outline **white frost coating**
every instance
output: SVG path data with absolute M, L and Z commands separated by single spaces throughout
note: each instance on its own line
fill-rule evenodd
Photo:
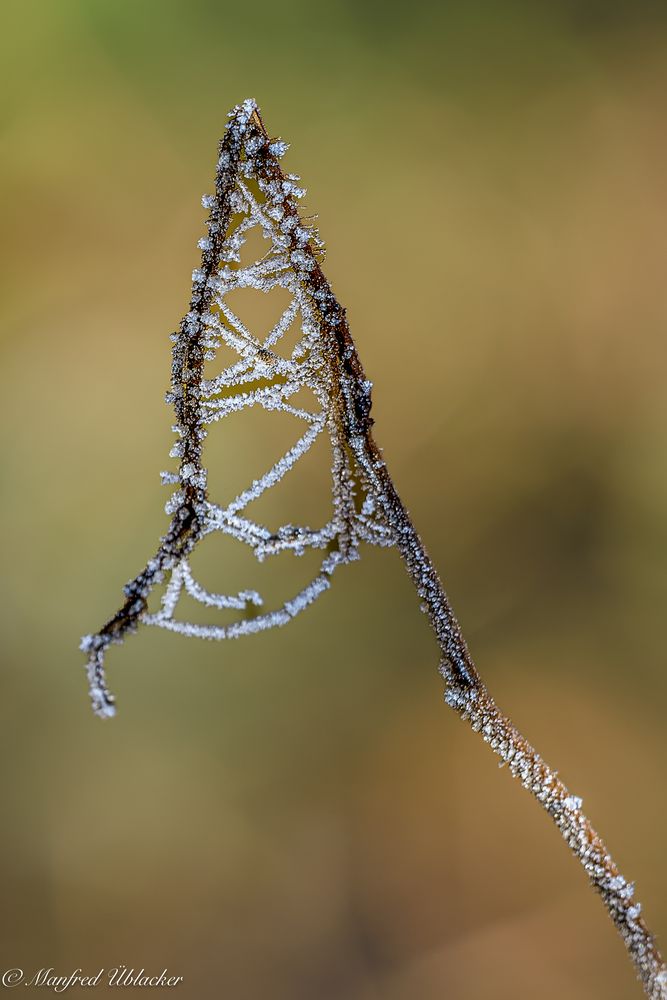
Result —
M 270 412 L 283 412 L 295 418 L 296 441 L 281 458 L 223 508 L 207 497 L 199 503 L 200 538 L 218 530 L 251 547 L 259 561 L 288 550 L 300 557 L 306 550 L 328 550 L 316 578 L 280 609 L 248 616 L 249 609 L 262 606 L 262 598 L 255 590 L 228 595 L 211 592 L 195 580 L 185 553 L 172 567 L 160 611 L 141 615 L 141 621 L 192 636 L 213 639 L 231 638 L 286 624 L 329 587 L 331 574 L 338 565 L 358 557 L 359 544 L 393 545 L 396 536 L 368 496 L 362 495 L 359 510 L 353 497 L 363 479 L 348 452 L 335 408 L 335 386 L 322 332 L 321 319 L 302 281 L 317 265 L 312 251 L 321 247 L 316 231 L 299 220 L 295 200 L 304 194 L 293 173 L 276 182 L 257 173 L 254 157 L 260 155 L 267 142 L 256 133 L 243 139 L 243 153 L 233 188 L 227 195 L 232 214 L 224 236 L 216 242 L 217 224 L 209 221 L 209 232 L 197 242 L 204 255 L 217 245 L 220 249 L 215 271 L 196 268 L 193 272 L 193 289 L 206 286 L 213 293 L 209 306 L 201 312 L 190 311 L 184 322 L 185 336 L 199 339 L 205 360 L 214 361 L 222 344 L 239 357 L 208 379 L 185 372 L 183 379 L 198 402 L 198 432 L 200 439 L 224 417 L 258 406 Z M 332 457 L 330 521 L 318 528 L 287 524 L 273 531 L 247 517 L 246 508 L 289 473 L 324 431 L 330 438 Z M 269 333 L 259 338 L 230 307 L 227 296 L 237 289 L 252 289 L 260 296 L 277 288 L 288 291 L 292 298 Z M 184 509 L 186 488 L 206 486 L 206 470 L 188 459 L 181 426 L 174 425 L 177 440 L 169 455 L 181 460 L 180 470 L 161 472 L 162 482 L 177 487 L 165 509 L 177 519 Z M 201 625 L 177 620 L 177 605 L 183 592 L 208 608 L 244 611 L 247 617 L 228 625 Z M 241 266 L 241 253 L 249 235 L 257 232 L 265 239 L 266 254 Z M 255 112 L 254 102 L 246 102 L 235 114 L 238 126 L 243 128 Z M 281 344 L 290 330 L 298 334 L 289 354 L 281 353 Z M 312 404 L 293 405 L 290 398 L 306 388 Z M 278 140 L 267 147 L 276 158 L 285 154 L 288 145 Z M 202 204 L 215 218 L 216 195 L 203 195 Z M 231 168 L 230 156 L 224 151 L 217 166 L 222 172 Z M 183 390 L 178 384 L 171 390 L 171 401 L 178 401 Z M 254 182 L 259 182 L 260 196 L 256 197 Z
M 182 563 L 174 568 L 171 578 L 162 599 L 162 611 L 158 613 L 164 617 L 171 618 L 182 591 L 184 572 L 184 564 Z
M 581 810 L 581 804 L 500 711 L 481 681 L 435 570 L 394 487 L 370 430 L 371 384 L 365 377 L 342 310 L 318 265 L 317 252 L 321 245 L 315 232 L 302 224 L 294 199 L 303 195 L 296 175 L 283 175 L 275 159 L 285 148 L 269 139 L 253 100 L 235 108 L 220 147 L 214 195 L 204 196 L 203 205 L 209 209 L 208 232 L 200 241 L 201 267 L 195 269 L 189 311 L 172 337 L 172 377 L 167 399 L 175 408 L 177 441 L 170 453 L 181 461 L 178 474 L 163 472 L 163 481 L 178 488 L 167 505 L 173 518 L 155 556 L 124 588 L 125 602 L 97 633 L 82 638 L 94 711 L 103 716 L 114 715 L 114 700 L 105 683 L 104 656 L 110 644 L 121 642 L 142 621 L 191 636 L 213 639 L 231 638 L 286 624 L 328 588 L 334 568 L 359 557 L 360 542 L 397 545 L 440 645 L 447 702 L 466 720 L 548 812 L 603 900 L 639 972 L 649 1000 L 667 1000 L 667 976 L 661 956 L 633 898 L 634 886 L 623 879 L 602 841 Z M 309 428 L 273 467 L 224 508 L 209 499 L 201 450 L 208 424 L 254 405 L 287 413 Z M 203 537 L 217 530 L 251 547 L 258 560 L 289 550 L 298 556 L 308 549 L 326 550 L 319 571 L 307 586 L 279 608 L 256 616 L 248 605 L 261 606 L 261 596 L 251 589 L 231 596 L 210 592 L 194 580 L 187 558 Z M 325 429 L 331 444 L 331 517 L 320 529 L 286 523 L 275 532 L 247 517 L 247 506 L 289 472 Z M 276 287 L 289 291 L 292 303 L 262 342 L 230 309 L 225 296 L 235 288 L 251 288 L 261 295 Z M 228 625 L 180 622 L 175 615 L 183 590 L 205 607 L 243 612 L 246 616 Z M 204 379 L 204 361 L 214 361 L 223 343 L 237 353 L 239 359 L 212 379 Z M 270 247 L 260 260 L 241 265 L 242 249 L 254 227 Z M 161 611 L 151 614 L 147 609 L 153 586 L 167 580 Z M 286 331 L 298 327 L 298 341 L 288 358 L 277 353 Z M 310 390 L 313 402 L 302 407 L 288 402 L 299 388 Z
M 250 604 L 259 607 L 263 603 L 259 594 L 255 591 L 244 591 L 235 596 L 230 596 L 211 593 L 204 588 L 193 579 L 188 561 L 184 559 L 181 564 L 183 578 L 187 592 L 198 601 L 208 606 L 222 608 L 230 608 L 244 611 Z
M 96 633 L 82 639 L 94 711 L 105 717 L 114 714 L 114 700 L 105 683 L 104 656 L 110 644 L 120 642 L 142 621 L 191 636 L 213 639 L 231 638 L 286 624 L 328 588 L 335 567 L 358 557 L 361 541 L 397 545 L 440 645 L 447 702 L 478 732 L 526 789 L 541 802 L 602 897 L 639 972 L 650 1000 L 667 1000 L 666 969 L 633 895 L 633 885 L 624 881 L 602 841 L 580 809 L 582 800 L 572 794 L 496 706 L 480 679 L 435 570 L 395 490 L 370 431 L 371 384 L 365 377 L 342 311 L 317 263 L 318 236 L 300 220 L 294 199 L 303 195 L 296 175 L 283 175 L 274 157 L 285 150 L 269 139 L 253 100 L 234 109 L 220 148 L 214 195 L 204 196 L 203 205 L 209 209 L 208 230 L 200 242 L 202 267 L 195 269 L 189 310 L 173 338 L 171 386 L 166 398 L 175 407 L 177 440 L 171 454 L 180 460 L 179 474 L 163 473 L 163 481 L 178 487 L 167 506 L 173 518 L 155 556 L 124 588 L 125 601 L 119 611 Z M 201 449 L 209 424 L 254 405 L 284 412 L 309 427 L 283 457 L 225 508 L 209 499 Z M 249 605 L 260 606 L 261 598 L 254 590 L 226 596 L 208 591 L 194 580 L 187 558 L 203 537 L 217 530 L 251 547 L 258 560 L 289 550 L 298 556 L 308 549 L 326 550 L 318 573 L 303 590 L 278 608 L 256 616 Z M 331 518 L 319 530 L 287 523 L 274 532 L 249 518 L 245 507 L 289 472 L 325 429 L 331 442 Z M 235 288 L 250 288 L 261 294 L 278 287 L 289 291 L 292 303 L 262 342 L 231 310 L 225 296 Z M 237 610 L 246 616 L 228 625 L 187 623 L 174 617 L 183 591 L 208 608 Z M 239 359 L 212 379 L 204 379 L 204 361 L 214 361 L 223 343 L 237 353 Z M 251 264 L 241 264 L 242 249 L 254 227 L 267 242 L 269 251 Z M 146 608 L 153 586 L 167 580 L 161 611 L 151 615 Z M 284 334 L 297 327 L 297 340 L 288 358 L 278 353 Z M 313 403 L 300 407 L 288 402 L 299 388 L 310 390 Z

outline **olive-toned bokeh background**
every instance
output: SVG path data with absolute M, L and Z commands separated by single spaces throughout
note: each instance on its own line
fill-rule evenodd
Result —
M 643 2 L 401 3 L 357 0 L 237 4 L 199 0 L 4 0 L 1 26 L 2 176 L 2 788 L 0 964 L 6 968 L 98 971 L 121 963 L 185 976 L 181 997 L 245 1000 L 501 1000 L 522 997 L 616 1000 L 641 995 L 619 939 L 551 823 L 442 701 L 436 650 L 396 553 L 372 551 L 339 574 L 330 592 L 287 629 L 227 644 L 208 644 L 146 629 L 107 658 L 120 715 L 106 724 L 89 713 L 78 640 L 116 610 L 122 584 L 142 567 L 166 524 L 158 470 L 167 467 L 171 417 L 161 401 L 169 373 L 168 338 L 186 307 L 217 143 L 229 106 L 255 95 L 270 130 L 293 142 L 286 165 L 302 174 L 328 250 L 326 270 L 344 305 L 375 393 L 376 430 L 390 467 L 446 583 L 483 676 L 502 705 L 579 795 L 642 900 L 650 923 L 667 944 L 664 627 L 667 586 L 666 224 L 667 214 L 667 29 L 662 4 Z M 215 461 L 219 483 L 239 469 L 260 473 L 274 425 L 239 419 Z M 244 556 L 231 546 L 208 559 L 206 582 L 217 587 L 253 584 Z M 281 521 L 321 484 L 327 471 L 315 462 L 274 498 Z M 306 568 L 287 562 L 284 578 L 288 597 Z

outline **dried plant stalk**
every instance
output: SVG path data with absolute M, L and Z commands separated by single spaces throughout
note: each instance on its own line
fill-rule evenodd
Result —
M 202 199 L 209 212 L 207 236 L 199 242 L 203 263 L 194 272 L 190 308 L 173 338 L 172 381 L 168 399 L 175 409 L 177 441 L 171 454 L 179 460 L 179 473 L 163 473 L 163 481 L 178 487 L 166 507 L 172 522 L 157 551 L 141 573 L 125 587 L 125 604 L 97 633 L 83 638 L 93 709 L 101 716 L 113 715 L 116 707 L 105 680 L 104 657 L 109 644 L 119 643 L 142 622 L 209 639 L 230 638 L 284 624 L 311 604 L 327 586 L 335 567 L 358 557 L 361 542 L 397 546 L 440 646 L 446 702 L 477 731 L 553 819 L 574 855 L 578 858 L 617 927 L 650 999 L 667 1000 L 667 971 L 633 894 L 633 884 L 626 882 L 574 796 L 498 708 L 479 677 L 435 569 L 401 501 L 371 431 L 371 387 L 360 362 L 345 316 L 320 266 L 322 246 L 314 229 L 303 224 L 296 203 L 303 194 L 296 176 L 283 174 L 279 161 L 287 146 L 269 138 L 253 100 L 235 107 L 220 145 L 214 195 Z M 254 590 L 232 595 L 210 593 L 194 579 L 188 558 L 198 541 L 216 530 L 250 546 L 259 560 L 287 550 L 299 555 L 311 547 L 325 553 L 316 579 L 281 608 L 226 624 L 196 625 L 174 617 L 183 590 L 207 607 L 246 610 L 263 602 Z M 255 405 L 289 413 L 308 428 L 285 456 L 224 508 L 209 499 L 202 449 L 209 427 L 229 414 Z M 319 529 L 287 525 L 274 532 L 247 517 L 244 509 L 288 473 L 321 433 L 329 436 L 332 459 L 332 517 Z M 279 321 L 262 341 L 252 334 L 231 310 L 225 296 L 232 290 L 248 287 L 265 294 L 278 286 L 293 296 Z M 241 266 L 240 251 L 248 233 L 256 226 L 269 242 L 269 250 L 260 260 Z M 213 360 L 222 343 L 236 352 L 239 359 L 211 380 L 204 377 L 204 361 Z M 149 615 L 147 602 L 153 587 L 167 580 L 161 611 Z M 278 349 L 288 330 L 300 323 L 298 343 L 287 356 Z M 295 406 L 290 400 L 303 388 L 312 394 L 313 408 Z M 354 503 L 360 489 L 363 503 Z

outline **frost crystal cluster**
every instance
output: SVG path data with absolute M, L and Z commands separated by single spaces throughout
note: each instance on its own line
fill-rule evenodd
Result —
M 96 633 L 83 638 L 93 709 L 101 716 L 114 715 L 114 701 L 105 684 L 104 663 L 105 650 L 144 623 L 208 639 L 229 638 L 284 624 L 309 605 L 327 588 L 335 567 L 358 557 L 360 542 L 397 546 L 440 647 L 446 701 L 487 744 L 550 816 L 604 902 L 651 1000 L 667 1000 L 667 970 L 628 883 L 582 810 L 582 804 L 499 709 L 480 678 L 435 569 L 399 497 L 371 432 L 371 385 L 364 375 L 345 317 L 320 267 L 321 245 L 314 230 L 302 221 L 296 203 L 303 193 L 296 176 L 282 172 L 279 161 L 287 146 L 269 138 L 253 100 L 234 109 L 220 146 L 214 193 L 202 199 L 209 212 L 206 236 L 200 240 L 201 266 L 194 271 L 190 308 L 173 337 L 172 376 L 168 399 L 174 406 L 176 439 L 171 455 L 180 462 L 177 472 L 163 472 L 163 481 L 175 488 L 166 508 L 172 519 L 156 553 L 139 575 L 126 586 L 123 607 Z M 189 559 L 198 541 L 219 531 L 250 547 L 259 561 L 281 552 L 322 551 L 319 573 L 303 590 L 277 610 L 255 612 L 263 600 L 254 590 L 227 595 L 207 591 L 194 577 Z M 224 507 L 209 496 L 201 449 L 211 426 L 229 415 L 255 406 L 288 414 L 300 431 L 287 453 Z M 250 516 L 247 508 L 288 473 L 321 435 L 327 435 L 331 448 L 331 518 L 320 527 L 285 525 L 273 532 Z M 242 288 L 262 296 L 278 288 L 288 295 L 288 304 L 269 333 L 259 339 L 230 308 L 229 295 Z M 233 624 L 185 622 L 177 613 L 183 592 L 210 609 L 234 609 L 240 614 Z M 269 241 L 268 253 L 249 263 L 242 263 L 243 244 L 254 231 Z M 160 610 L 149 614 L 148 598 L 156 584 L 166 585 Z M 232 360 L 207 378 L 205 364 L 216 361 L 223 350 Z M 293 333 L 291 350 L 284 348 L 288 332 Z

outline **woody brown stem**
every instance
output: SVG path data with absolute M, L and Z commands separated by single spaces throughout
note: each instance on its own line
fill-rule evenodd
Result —
M 597 891 L 622 938 L 650 1000 L 667 1000 L 667 969 L 651 932 L 641 916 L 641 905 L 633 900 L 634 886 L 623 877 L 602 840 L 581 809 L 581 800 L 570 793 L 565 785 L 498 707 L 481 680 L 436 570 L 393 483 L 381 453 L 371 434 L 370 406 L 362 423 L 353 401 L 358 397 L 359 385 L 368 385 L 352 342 L 342 309 L 337 318 L 341 326 L 334 341 L 345 346 L 338 356 L 339 376 L 349 387 L 341 395 L 342 418 L 347 425 L 349 444 L 364 474 L 367 486 L 392 529 L 397 546 L 430 621 L 442 654 L 440 671 L 445 681 L 445 700 L 484 740 L 509 767 L 510 771 L 550 815 L 573 854 L 579 859 L 593 887 Z

